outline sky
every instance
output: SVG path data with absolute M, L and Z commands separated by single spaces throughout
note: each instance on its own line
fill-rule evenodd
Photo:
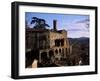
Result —
M 30 12 L 26 12 L 25 15 L 25 21 L 27 21 L 27 25 L 31 28 L 35 25 L 33 24 L 31 24 L 32 17 L 37 17 L 38 18 L 45 19 L 47 24 L 51 27 L 48 27 L 48 29 L 53 29 L 53 20 L 57 20 L 57 30 L 62 30 L 63 29 L 67 31 L 68 33 L 68 37 L 71 38 L 76 38 L 85 37 L 89 37 L 89 15 L 84 15 L 80 14 L 82 15 L 78 14 L 62 14 L 48 13 L 38 13 Z

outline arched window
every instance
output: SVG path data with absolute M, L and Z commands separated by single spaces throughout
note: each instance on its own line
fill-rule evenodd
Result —
M 61 46 L 64 46 L 64 39 L 61 39 Z
M 63 50 L 59 49 L 59 53 L 61 53 L 61 51 Z
M 58 54 L 58 50 L 56 48 L 55 53 Z

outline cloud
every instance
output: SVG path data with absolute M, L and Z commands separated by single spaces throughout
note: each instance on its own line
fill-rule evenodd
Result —
M 87 28 L 86 29 L 87 26 L 84 20 L 84 23 L 75 23 L 69 24 L 67 29 L 68 33 L 68 37 L 76 38 L 83 37 L 89 37 L 89 32 Z M 88 21 L 87 19 L 86 21 Z
M 87 31 L 84 29 L 69 29 L 66 31 Z
M 86 23 L 90 21 L 89 19 L 86 19 L 82 20 L 76 21 L 76 23 Z
M 68 37 L 75 38 L 85 37 L 89 37 L 89 32 L 85 31 L 84 32 L 80 31 L 68 31 Z
M 83 27 L 87 29 L 88 32 L 89 30 L 90 25 L 89 27 L 90 24 L 89 21 L 90 23 L 90 19 L 86 19 L 82 20 L 76 21 L 76 24 L 83 24 L 85 26 Z

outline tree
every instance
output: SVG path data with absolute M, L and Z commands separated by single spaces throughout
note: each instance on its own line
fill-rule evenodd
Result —
M 32 19 L 31 24 L 35 24 L 34 27 L 36 29 L 47 29 L 45 28 L 50 26 L 49 25 L 45 23 L 47 22 L 43 19 L 38 18 L 36 17 L 32 17 Z

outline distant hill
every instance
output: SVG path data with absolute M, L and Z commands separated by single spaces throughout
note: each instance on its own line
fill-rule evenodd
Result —
M 75 42 L 79 44 L 89 44 L 89 38 L 87 37 L 82 37 L 78 38 L 68 38 L 70 43 L 71 44 L 75 43 Z

